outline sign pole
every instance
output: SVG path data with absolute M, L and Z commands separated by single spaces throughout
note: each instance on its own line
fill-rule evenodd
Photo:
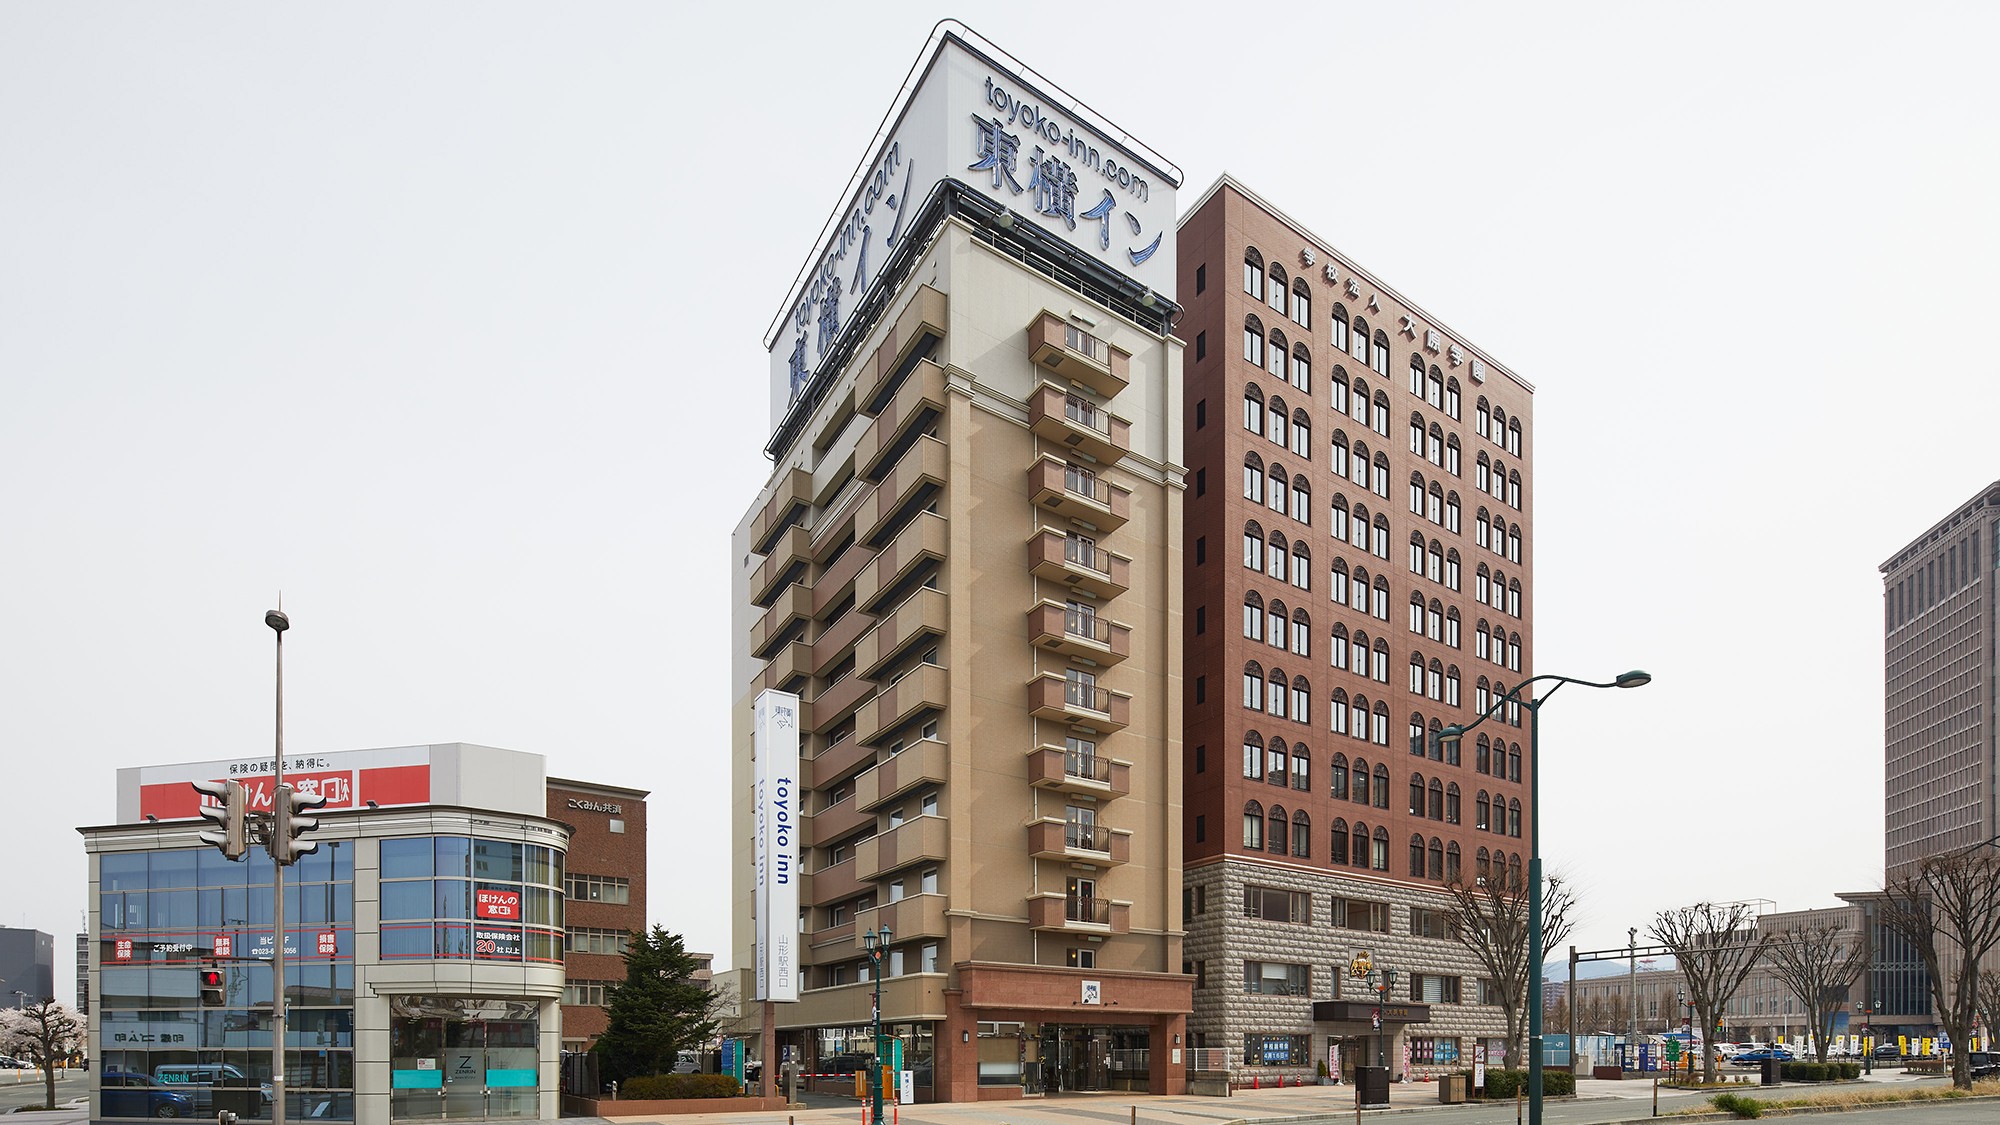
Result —
M 280 860 L 280 848 L 290 842 L 275 840 L 278 802 L 289 799 L 284 790 L 284 729 L 283 706 L 282 637 L 290 623 L 281 610 L 266 615 L 266 624 L 273 628 L 276 638 L 276 722 L 274 756 L 274 783 L 270 838 L 275 846 L 271 848 L 274 888 L 273 913 L 273 961 L 272 1125 L 285 1125 L 286 1113 L 285 1077 L 286 1055 L 286 986 L 284 886 L 285 863 Z

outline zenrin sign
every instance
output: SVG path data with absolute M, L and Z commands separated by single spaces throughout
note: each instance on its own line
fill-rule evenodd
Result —
M 799 696 L 767 689 L 753 703 L 755 918 L 755 1000 L 798 1001 L 800 970 L 798 952 L 799 875 L 798 850 Z
M 1098 265 L 1172 301 L 1175 292 L 1178 169 L 959 23 L 947 20 L 936 29 L 876 138 L 877 144 L 849 182 L 848 191 L 796 279 L 766 337 L 770 366 L 771 424 L 775 430 L 814 378 L 820 376 L 854 314 L 883 280 L 882 269 L 907 238 L 932 190 L 948 179 L 964 185 Z

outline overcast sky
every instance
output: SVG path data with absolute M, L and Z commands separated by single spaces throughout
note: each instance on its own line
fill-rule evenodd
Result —
M 651 916 L 728 959 L 728 534 L 767 475 L 763 332 L 941 10 L 925 5 L 168 5 L 0 4 L 0 746 L 10 792 L 0 922 L 56 932 L 62 963 L 86 902 L 78 825 L 110 821 L 116 767 L 259 753 L 271 744 L 271 635 L 260 619 L 282 590 L 288 612 L 288 745 L 301 752 L 462 740 L 543 753 L 553 773 L 653 789 Z M 1620 945 L 1657 910 L 1711 897 L 1811 907 L 1880 883 L 1882 816 L 1881 561 L 2000 473 L 1991 442 L 2000 405 L 1987 329 L 2000 298 L 2000 138 L 1992 5 L 1793 5 L 1366 4 L 1227 6 L 1008 6 L 967 22 L 1185 169 L 1184 206 L 1227 170 L 1535 385 L 1536 669 L 1596 678 L 1643 666 L 1657 679 L 1640 692 L 1567 691 L 1545 711 L 1544 854 L 1581 889 L 1580 946 Z

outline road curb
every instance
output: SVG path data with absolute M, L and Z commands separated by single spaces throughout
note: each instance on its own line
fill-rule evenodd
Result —
M 2000 1102 L 2000 1095 L 1968 1095 L 1960 1098 L 1925 1098 L 1892 1100 L 1851 1104 L 1816 1105 L 1786 1107 L 1766 1106 L 1762 1112 L 1761 1117 L 1827 1114 L 1869 1110 L 1909 1108 L 1968 1102 Z M 1697 1114 L 1676 1114 L 1601 1123 L 1601 1125 L 1655 1125 L 1662 1120 L 1691 1123 L 1744 1120 L 1734 1113 L 1723 1110 Z

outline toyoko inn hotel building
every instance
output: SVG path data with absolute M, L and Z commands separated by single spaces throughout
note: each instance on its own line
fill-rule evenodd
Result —
M 545 778 L 542 756 L 462 743 L 291 756 L 286 781 L 329 798 L 313 837 L 321 846 L 285 871 L 287 1062 L 287 1117 L 361 1121 L 557 1117 L 558 1055 L 602 1028 L 598 1012 L 586 1006 L 565 1025 L 566 959 L 591 976 L 610 976 L 611 957 L 580 948 L 565 919 L 617 934 L 644 926 L 644 792 Z M 157 1115 L 164 1086 L 189 1103 L 164 1102 L 178 1113 L 232 1109 L 246 1118 L 269 1117 L 268 1103 L 252 1089 L 271 1080 L 273 863 L 259 846 L 234 863 L 202 840 L 196 779 L 246 782 L 253 812 L 272 808 L 272 758 L 263 757 L 119 769 L 116 824 L 81 829 L 89 859 L 89 985 L 93 1118 Z M 198 974 L 207 967 L 222 971 L 222 1001 L 204 1003 Z

